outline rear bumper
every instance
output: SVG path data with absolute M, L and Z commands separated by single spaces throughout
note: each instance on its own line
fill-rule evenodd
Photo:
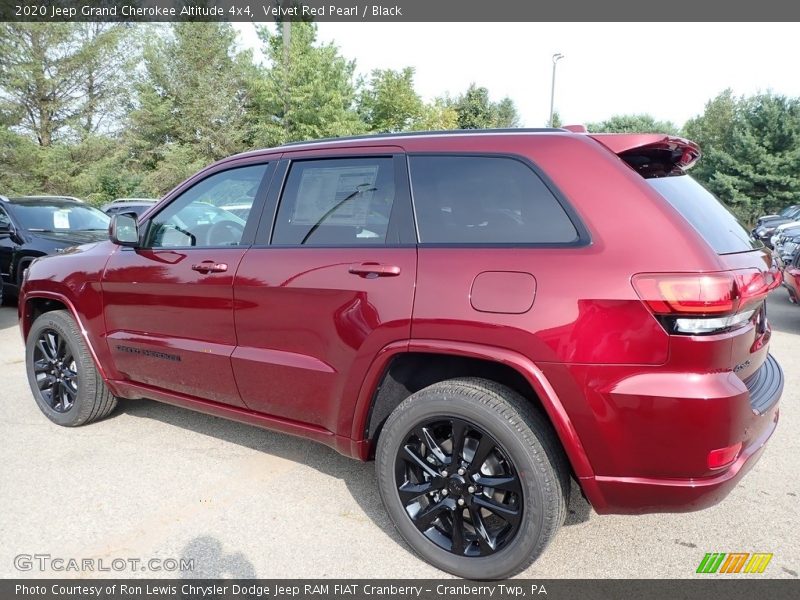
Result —
M 584 492 L 596 511 L 601 514 L 637 514 L 661 512 L 686 512 L 700 510 L 714 505 L 723 500 L 753 466 L 761 456 L 768 440 L 776 429 L 779 416 L 779 411 L 776 403 L 768 415 L 762 415 L 771 419 L 769 426 L 743 450 L 735 462 L 718 475 L 711 477 L 696 479 L 662 479 L 614 477 L 598 477 L 582 479 L 581 484 Z
M 594 429 L 603 435 L 595 439 L 582 437 L 595 468 L 595 475 L 579 479 L 584 493 L 598 513 L 637 514 L 657 512 L 681 512 L 699 510 L 720 502 L 755 464 L 776 427 L 779 415 L 779 399 L 783 390 L 784 376 L 773 356 L 767 355 L 762 366 L 743 381 L 730 372 L 691 376 L 686 374 L 663 375 L 652 381 L 648 375 L 633 376 L 614 385 L 613 391 L 603 394 L 604 405 L 599 404 L 599 395 L 591 398 L 603 409 L 609 429 Z M 741 450 L 733 463 L 719 470 L 709 469 L 707 464 L 708 452 L 737 443 L 743 444 Z M 606 463 L 602 467 L 594 452 L 606 448 Z M 635 387 L 644 378 L 644 390 Z

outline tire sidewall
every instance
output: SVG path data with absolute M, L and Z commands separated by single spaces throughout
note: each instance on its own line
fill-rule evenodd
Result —
M 533 459 L 532 451 L 544 453 L 542 447 L 531 449 L 525 445 L 518 431 L 507 421 L 483 405 L 463 396 L 444 399 L 425 397 L 424 389 L 405 401 L 415 404 L 413 409 L 399 411 L 396 418 L 391 417 L 382 431 L 376 456 L 379 489 L 385 506 L 402 537 L 427 561 L 448 572 L 471 579 L 496 579 L 506 577 L 516 572 L 520 564 L 526 564 L 539 547 L 548 503 L 543 491 L 546 487 L 544 474 Z M 514 464 L 522 485 L 524 504 L 522 522 L 514 538 L 505 548 L 488 557 L 459 557 L 441 548 L 426 538 L 413 524 L 400 500 L 394 474 L 395 458 L 400 445 L 414 426 L 429 419 L 458 417 L 476 425 L 491 435 L 502 447 Z
M 37 318 L 29 332 L 26 343 L 26 368 L 29 384 L 34 398 L 38 407 L 52 422 L 64 426 L 77 426 L 88 420 L 92 407 L 87 388 L 87 376 L 94 367 L 90 358 L 87 365 L 87 354 L 86 347 L 75 327 L 70 317 L 60 312 L 48 312 Z M 37 384 L 33 366 L 34 349 L 41 332 L 47 329 L 51 329 L 61 335 L 70 348 L 77 367 L 77 392 L 75 401 L 69 410 L 62 413 L 55 410 L 44 400 Z

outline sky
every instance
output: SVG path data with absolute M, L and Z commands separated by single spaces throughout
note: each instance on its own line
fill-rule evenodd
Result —
M 514 101 L 526 127 L 544 127 L 549 116 L 553 53 L 566 55 L 557 65 L 555 106 L 565 125 L 600 121 L 616 114 L 644 113 L 681 125 L 688 119 L 702 112 L 706 102 L 729 86 L 739 96 L 768 90 L 785 95 L 800 96 L 800 25 L 795 23 L 654 23 L 331 23 L 319 22 L 319 40 L 336 43 L 344 57 L 355 60 L 357 72 L 366 76 L 372 69 L 415 67 L 415 87 L 425 101 L 447 94 L 458 96 L 473 82 L 488 88 L 493 101 L 509 95 Z M 243 47 L 258 48 L 260 44 L 252 24 L 236 24 Z

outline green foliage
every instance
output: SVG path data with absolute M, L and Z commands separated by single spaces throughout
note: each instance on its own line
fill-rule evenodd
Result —
M 106 23 L 0 23 L 0 194 L 53 193 L 76 195 L 98 203 L 123 195 L 161 195 L 208 163 L 236 152 L 298 140 L 373 132 L 519 127 L 519 113 L 509 97 L 493 103 L 488 89 L 473 84 L 457 98 L 441 97 L 425 103 L 415 90 L 413 68 L 375 70 L 363 81 L 355 78 L 355 63 L 342 56 L 335 44 L 320 44 L 314 23 L 295 21 L 258 29 L 267 63 L 258 65 L 251 52 L 238 50 L 235 30 L 227 23 L 122 24 Z M 800 100 L 767 93 L 739 99 L 728 89 L 706 104 L 704 113 L 686 123 L 682 134 L 699 143 L 704 155 L 692 172 L 746 222 L 800 200 Z M 680 133 L 677 125 L 643 114 L 615 116 L 605 121 L 588 125 L 589 131 Z
M 367 128 L 356 112 L 356 86 L 354 82 L 355 63 L 342 57 L 334 43 L 319 45 L 316 40 L 316 24 L 292 21 L 289 46 L 284 46 L 283 30 L 275 34 L 267 27 L 260 27 L 258 31 L 270 66 L 262 69 L 253 85 L 254 96 L 252 116 L 256 123 L 256 143 L 265 146 L 274 146 L 291 141 L 348 135 L 362 132 Z
M 483 87 L 477 87 L 473 82 L 462 96 L 457 99 L 454 106 L 458 116 L 457 120 L 459 128 L 464 129 L 506 128 L 519 126 L 520 119 L 513 101 L 509 98 L 505 98 L 498 103 L 494 103 L 490 100 L 487 88 Z
M 590 123 L 586 126 L 589 132 L 597 133 L 601 132 L 608 133 L 663 133 L 673 135 L 677 135 L 679 131 L 679 127 L 669 121 L 658 121 L 648 114 L 638 114 L 634 115 L 616 115 L 604 121 L 597 123 Z
M 399 72 L 391 69 L 373 71 L 368 87 L 360 92 L 358 104 L 358 113 L 371 132 L 398 132 L 407 130 L 420 121 L 425 107 L 415 90 L 413 81 L 414 68 L 408 67 Z
M 800 99 L 765 93 L 746 98 L 735 98 L 729 89 L 707 103 L 704 114 L 689 121 L 685 127 L 685 134 L 700 145 L 704 155 L 693 171 L 693 175 L 703 182 L 745 222 L 752 223 L 759 215 L 776 212 L 787 205 L 800 202 Z

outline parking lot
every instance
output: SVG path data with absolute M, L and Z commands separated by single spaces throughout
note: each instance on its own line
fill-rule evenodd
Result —
M 0 577 L 182 576 L 191 577 L 432 577 L 445 576 L 413 555 L 390 524 L 378 496 L 372 464 L 360 464 L 314 443 L 148 401 L 127 401 L 107 420 L 77 429 L 61 428 L 49 422 L 34 405 L 25 376 L 23 347 L 16 322 L 16 307 L 0 308 L 0 378 L 5 416 L 0 423 L 4 457 L 0 471 Z M 761 460 L 724 503 L 700 513 L 631 517 L 595 515 L 574 493 L 568 521 L 544 555 L 523 576 L 559 578 L 691 577 L 706 552 L 770 552 L 775 555 L 762 577 L 797 577 L 800 572 L 800 373 L 800 308 L 789 304 L 785 290 L 777 290 L 768 301 L 773 330 L 772 351 L 785 370 L 786 380 L 779 427 Z M 129 564 L 123 570 L 107 572 L 20 571 L 15 566 L 15 555 L 47 554 L 54 558 L 92 559 L 108 566 L 117 558 Z M 127 560 L 194 559 L 192 572 L 144 571 Z

